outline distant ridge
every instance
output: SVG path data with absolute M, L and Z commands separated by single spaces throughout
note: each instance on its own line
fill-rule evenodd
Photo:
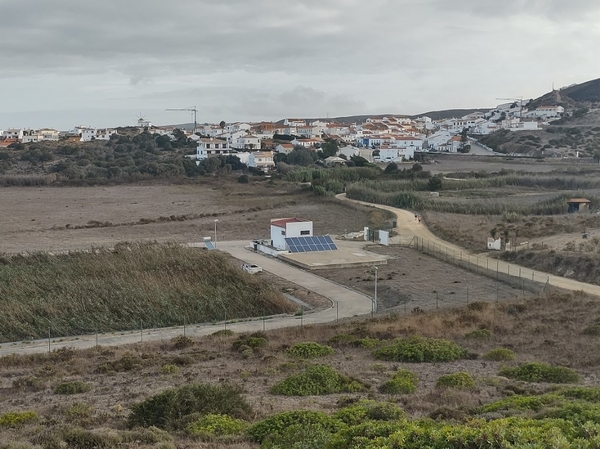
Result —
M 549 92 L 533 100 L 527 107 L 531 109 L 544 105 L 561 105 L 564 107 L 576 107 L 579 105 L 585 105 L 600 102 L 600 78 L 573 85 L 562 89 Z

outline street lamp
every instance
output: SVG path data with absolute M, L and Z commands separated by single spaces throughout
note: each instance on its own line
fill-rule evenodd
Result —
M 375 275 L 374 294 L 374 298 L 372 306 L 374 314 L 375 313 L 377 312 L 378 299 L 377 294 L 378 271 L 378 267 L 376 266 L 374 267 L 375 271 Z
M 214 244 L 215 249 L 217 246 L 217 224 L 219 220 L 217 219 L 215 219 L 214 222 L 214 237 L 215 235 Z

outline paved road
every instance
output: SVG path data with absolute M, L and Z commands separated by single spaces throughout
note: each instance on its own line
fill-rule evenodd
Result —
M 422 245 L 436 245 L 436 251 L 442 252 L 447 250 L 451 257 L 459 257 L 464 261 L 478 267 L 479 270 L 489 269 L 492 273 L 498 271 L 516 278 L 533 279 L 537 281 L 546 282 L 555 287 L 575 291 L 582 291 L 594 295 L 600 296 L 600 286 L 558 276 L 491 258 L 484 254 L 477 254 L 443 240 L 432 233 L 423 223 L 419 223 L 414 217 L 414 213 L 406 210 L 384 205 L 374 204 L 348 199 L 345 194 L 339 194 L 337 198 L 387 210 L 397 215 L 397 226 L 395 230 L 400 235 L 391 242 L 407 244 L 416 237 L 423 240 Z
M 238 332 L 247 332 L 312 324 L 333 322 L 339 319 L 369 314 L 372 306 L 371 298 L 355 291 L 310 273 L 278 261 L 273 258 L 264 256 L 245 249 L 249 241 L 218 242 L 218 250 L 224 251 L 245 262 L 261 265 L 265 270 L 329 299 L 332 305 L 327 309 L 306 314 L 302 317 L 296 316 L 281 316 L 240 322 L 194 325 L 187 326 L 185 332 L 187 336 L 203 336 L 225 328 Z M 97 344 L 109 346 L 122 345 L 145 341 L 167 340 L 183 334 L 183 326 L 178 327 L 165 328 L 128 332 L 118 332 L 99 335 L 97 341 L 95 335 L 51 339 L 49 344 L 48 339 L 29 342 L 4 343 L 0 347 L 0 356 L 16 353 L 24 354 L 45 352 L 63 347 L 90 348 Z M 189 246 L 205 246 L 202 244 L 190 244 Z

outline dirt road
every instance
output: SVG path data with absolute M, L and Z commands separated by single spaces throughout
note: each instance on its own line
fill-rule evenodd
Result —
M 551 285 L 560 288 L 575 291 L 581 291 L 593 295 L 600 296 L 600 286 L 586 283 L 550 274 L 491 258 L 484 254 L 476 254 L 451 243 L 447 242 L 436 236 L 422 223 L 415 220 L 414 212 L 389 206 L 369 203 L 348 199 L 345 194 L 338 194 L 337 198 L 387 210 L 397 215 L 397 226 L 395 230 L 398 234 L 391 242 L 406 244 L 417 238 L 422 240 L 421 245 L 436 247 L 436 251 L 446 251 L 451 257 L 460 259 L 477 267 L 479 271 L 488 270 L 491 274 L 498 272 L 521 279 L 531 279 L 541 282 L 547 282 Z

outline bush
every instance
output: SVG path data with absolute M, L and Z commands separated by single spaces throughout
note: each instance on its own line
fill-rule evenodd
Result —
M 403 369 L 395 373 L 390 380 L 380 386 L 379 391 L 386 394 L 408 394 L 413 393 L 416 389 L 418 381 L 418 377 L 413 372 Z
M 248 426 L 247 422 L 243 420 L 234 418 L 230 416 L 222 414 L 208 414 L 199 419 L 189 424 L 186 429 L 191 436 L 204 440 L 211 440 L 219 437 L 239 435 L 245 431 Z
M 284 380 L 274 385 L 270 391 L 274 394 L 294 396 L 322 395 L 347 392 L 356 392 L 365 390 L 366 386 L 362 382 L 340 374 L 334 369 L 329 366 L 323 365 L 318 365 L 307 368 L 303 373 L 290 376 Z
M 322 345 L 318 343 L 314 342 L 303 342 L 295 345 L 286 350 L 286 354 L 290 356 L 302 358 L 314 358 L 321 357 L 333 354 L 334 350 L 330 346 Z
M 486 341 L 490 339 L 492 334 L 490 333 L 492 332 L 487 329 L 477 329 L 475 330 L 470 332 L 466 334 L 465 333 L 465 338 L 473 340 L 482 341 Z
M 67 395 L 84 393 L 92 389 L 92 385 L 79 381 L 68 382 L 62 383 L 56 386 L 53 393 L 58 394 Z
M 0 415 L 0 427 L 15 427 L 38 420 L 38 415 L 32 411 L 27 411 L 25 412 L 10 412 Z
M 177 350 L 185 349 L 194 345 L 194 341 L 190 338 L 186 336 L 181 335 L 170 339 L 173 344 L 173 348 Z
M 161 370 L 162 374 L 171 375 L 178 375 L 180 370 L 178 366 L 171 364 L 166 364 L 162 366 Z
M 343 408 L 335 413 L 333 417 L 348 425 L 357 425 L 362 423 L 366 420 L 381 421 L 396 421 L 404 418 L 405 414 L 403 410 L 394 404 L 386 402 L 379 402 L 367 400 L 362 400 L 348 407 Z
M 238 177 L 238 183 L 248 184 L 249 183 L 249 179 L 248 175 L 240 175 L 242 176 Z
M 254 350 L 264 346 L 267 344 L 267 335 L 263 332 L 256 332 L 251 334 L 239 336 L 237 340 L 233 342 L 232 347 L 235 350 L 239 352 L 244 352 L 249 349 L 251 353 Z
M 239 388 L 226 384 L 216 386 L 205 384 L 192 384 L 173 389 L 167 390 L 133 406 L 128 421 L 129 428 L 139 426 L 143 427 L 154 426 L 165 429 L 179 428 L 183 418 L 194 413 L 203 414 L 225 414 L 239 418 L 246 418 L 251 412 L 251 407 L 241 395 Z
M 558 367 L 536 362 L 525 363 L 513 368 L 507 367 L 500 370 L 500 375 L 528 382 L 570 383 L 574 383 L 579 381 L 579 375 L 572 369 L 565 367 Z
M 273 415 L 250 427 L 247 432 L 254 441 L 261 443 L 269 437 L 273 438 L 273 436 L 279 435 L 291 426 L 297 425 L 307 427 L 316 427 L 331 432 L 339 430 L 342 426 L 341 422 L 329 416 L 322 412 L 303 410 L 284 412 Z
M 494 361 L 509 361 L 514 360 L 515 354 L 512 350 L 505 348 L 498 348 L 488 352 L 481 357 L 485 360 Z
M 445 387 L 463 389 L 470 389 L 475 387 L 475 383 L 472 377 L 469 373 L 465 372 L 456 372 L 439 377 L 436 383 L 436 387 Z
M 220 330 L 215 332 L 211 334 L 211 336 L 216 337 L 226 337 L 235 335 L 235 332 L 229 329 L 222 329 Z
M 412 363 L 435 362 L 448 362 L 465 358 L 467 354 L 466 350 L 452 342 L 440 339 L 431 339 L 418 336 L 414 336 L 406 338 L 394 340 L 392 344 L 378 349 L 374 352 L 375 357 L 382 360 Z

